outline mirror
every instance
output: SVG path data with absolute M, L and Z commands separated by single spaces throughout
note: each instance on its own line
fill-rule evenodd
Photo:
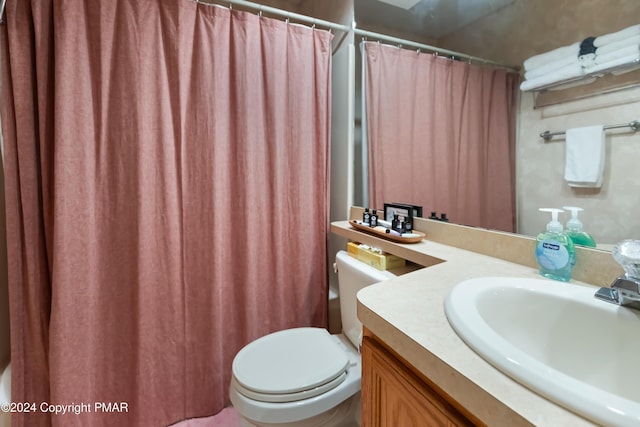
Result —
M 583 87 L 580 91 L 564 90 L 565 101 L 543 107 L 536 107 L 536 92 L 520 92 L 516 141 L 516 188 L 518 233 L 534 236 L 544 230 L 549 218 L 537 208 L 572 206 L 585 208 L 580 216 L 586 231 L 592 234 L 602 249 L 609 249 L 618 241 L 629 238 L 640 238 L 640 199 L 637 195 L 640 188 L 640 133 L 623 128 L 605 132 L 606 156 L 604 183 L 601 188 L 572 188 L 564 181 L 564 135 L 545 142 L 539 135 L 545 131 L 564 131 L 570 128 L 600 124 L 611 125 L 640 120 L 640 70 L 623 75 L 628 84 L 615 90 L 598 82 Z M 355 18 L 359 28 L 436 46 L 520 67 L 528 57 L 581 41 L 587 37 L 612 33 L 635 24 L 640 13 L 640 3 L 636 0 L 619 0 L 613 8 L 609 0 L 596 0 L 579 4 L 568 0 L 354 0 Z M 355 204 L 362 205 L 357 186 Z M 566 212 L 560 221 L 565 222 L 571 217 Z M 357 87 L 361 78 L 359 70 L 356 74 Z M 359 142 L 356 129 L 356 149 Z

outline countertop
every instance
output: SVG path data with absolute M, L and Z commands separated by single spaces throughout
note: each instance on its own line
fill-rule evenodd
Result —
M 489 426 L 593 426 L 594 424 L 536 394 L 491 366 L 466 345 L 450 326 L 445 315 L 443 302 L 450 289 L 459 282 L 475 277 L 502 276 L 541 278 L 536 269 L 447 245 L 429 241 L 428 237 L 420 243 L 399 245 L 369 236 L 350 227 L 347 221 L 332 222 L 331 231 L 349 239 L 380 246 L 386 251 L 404 257 L 426 267 L 396 278 L 364 288 L 358 294 L 358 316 L 365 327 L 390 347 L 417 370 L 432 381 L 453 399 Z M 572 279 L 572 283 L 589 285 Z

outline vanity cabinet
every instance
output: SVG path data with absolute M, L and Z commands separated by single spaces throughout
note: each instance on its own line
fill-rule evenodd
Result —
M 365 331 L 361 350 L 362 360 L 362 427 L 407 427 L 440 426 L 447 427 L 475 425 L 433 388 L 429 385 L 373 336 L 369 331 Z

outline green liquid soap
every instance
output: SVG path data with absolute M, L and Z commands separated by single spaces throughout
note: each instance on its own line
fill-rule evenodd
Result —
M 537 237 L 537 242 L 535 252 L 535 256 L 539 266 L 539 273 L 544 277 L 565 282 L 570 280 L 573 267 L 574 267 L 576 258 L 574 245 L 572 240 L 563 230 L 562 224 L 557 221 L 557 214 L 564 211 L 557 209 L 540 209 L 541 211 L 547 211 L 552 213 L 552 221 L 547 224 L 547 231 L 539 234 Z
M 578 245 L 588 247 L 596 247 L 596 243 L 592 236 L 585 232 L 574 231 L 572 230 L 568 230 L 567 233 L 575 245 Z
M 590 247 L 596 247 L 596 243 L 593 237 L 588 233 L 583 230 L 583 224 L 578 218 L 578 212 L 583 211 L 583 209 L 579 207 L 564 207 L 562 208 L 572 212 L 572 218 L 568 221 L 566 225 L 567 233 L 575 245 Z

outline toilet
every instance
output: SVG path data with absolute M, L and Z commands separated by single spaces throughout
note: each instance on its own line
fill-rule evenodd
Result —
M 232 369 L 233 373 L 230 388 L 230 400 L 240 416 L 243 427 L 355 427 L 360 425 L 360 399 L 361 359 L 359 350 L 362 334 L 362 326 L 356 316 L 356 295 L 359 290 L 369 285 L 396 277 L 393 273 L 376 269 L 350 256 L 344 251 L 339 251 L 336 256 L 342 325 L 342 334 L 330 335 L 326 329 L 308 327 L 283 330 L 261 337 L 242 348 L 234 358 Z

